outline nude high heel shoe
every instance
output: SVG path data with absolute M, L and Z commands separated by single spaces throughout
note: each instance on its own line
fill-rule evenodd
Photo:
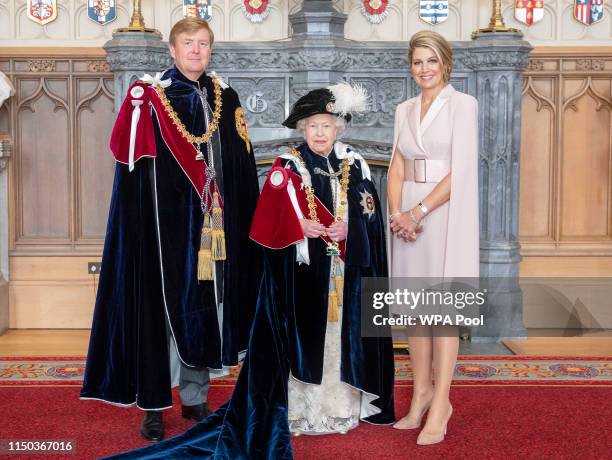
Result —
M 452 404 L 449 409 L 448 415 L 444 424 L 443 431 L 439 434 L 434 434 L 426 433 L 424 430 L 420 432 L 417 441 L 417 445 L 430 445 L 439 443 L 443 441 L 447 432 L 447 427 L 448 423 L 453 411 Z
M 420 414 L 415 423 L 411 424 L 403 424 L 404 417 L 394 424 L 393 428 L 401 430 L 407 430 L 419 428 L 423 417 L 430 407 L 431 401 L 422 409 Z

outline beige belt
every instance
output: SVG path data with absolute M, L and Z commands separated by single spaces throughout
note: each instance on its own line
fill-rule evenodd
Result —
M 450 160 L 433 160 L 420 158 L 422 159 L 404 159 L 404 167 L 405 173 L 404 180 L 419 183 L 433 183 L 440 182 L 450 171 Z

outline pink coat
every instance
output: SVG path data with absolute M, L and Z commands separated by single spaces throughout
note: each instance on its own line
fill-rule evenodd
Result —
M 449 201 L 431 212 L 423 222 L 424 228 L 416 242 L 405 242 L 390 234 L 388 240 L 390 277 L 477 277 L 479 273 L 479 213 L 478 168 L 479 158 L 478 103 L 474 97 L 457 91 L 449 84 L 440 93 L 429 109 L 422 122 L 420 122 L 421 94 L 398 105 L 396 109 L 393 154 L 401 154 L 405 160 L 423 158 L 436 161 L 437 165 L 446 165 L 451 173 L 451 193 Z M 405 180 L 402 192 L 402 210 L 408 210 L 417 204 L 435 187 L 436 183 L 419 183 Z

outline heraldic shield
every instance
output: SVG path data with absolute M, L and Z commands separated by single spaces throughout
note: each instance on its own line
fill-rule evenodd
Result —
M 515 18 L 522 23 L 530 26 L 542 20 L 544 15 L 544 0 L 516 0 L 515 5 Z
M 27 0 L 27 17 L 33 21 L 42 25 L 44 25 L 51 22 L 57 18 L 58 11 L 57 2 L 56 0 Z
M 603 18 L 604 10 L 603 0 L 574 0 L 574 16 L 576 20 L 586 25 L 590 25 L 601 20 Z
M 242 8 L 245 16 L 250 22 L 255 23 L 260 23 L 267 18 L 270 12 L 270 5 L 269 0 L 243 0 L 242 4 Z
M 116 17 L 116 0 L 88 0 L 88 18 L 97 23 L 101 25 L 105 25 L 117 18 Z
M 361 14 L 371 23 L 375 24 L 379 24 L 387 17 L 388 13 L 387 9 L 388 5 L 388 0 L 362 0 L 360 8 Z
M 430 24 L 435 25 L 443 22 L 448 19 L 448 0 L 420 0 L 419 17 L 424 21 Z
M 209 21 L 212 17 L 212 0 L 183 0 L 183 17 L 196 17 L 203 20 Z

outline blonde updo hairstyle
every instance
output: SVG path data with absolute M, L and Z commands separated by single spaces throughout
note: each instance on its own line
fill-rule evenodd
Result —
M 448 83 L 450 79 L 452 69 L 453 55 L 452 49 L 449 43 L 443 36 L 436 32 L 425 30 L 415 33 L 411 38 L 409 43 L 408 58 L 410 67 L 412 67 L 413 55 L 416 48 L 421 48 L 423 47 L 431 49 L 436 55 L 444 67 L 443 78 L 444 83 Z

